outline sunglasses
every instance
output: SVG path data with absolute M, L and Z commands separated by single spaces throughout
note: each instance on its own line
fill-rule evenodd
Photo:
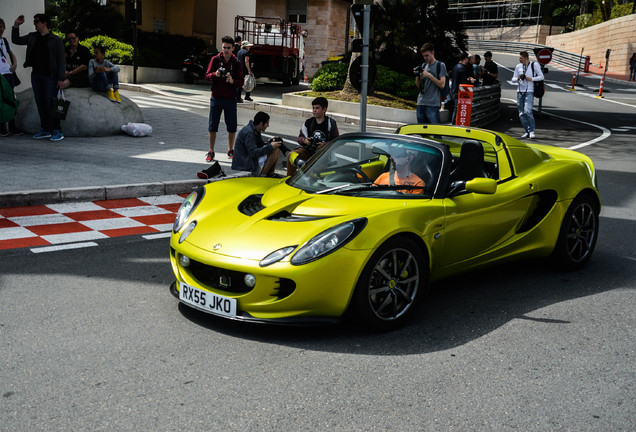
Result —
M 78 39 L 77 38 L 77 36 L 73 36 L 75 37 L 68 37 L 67 40 L 69 41 Z

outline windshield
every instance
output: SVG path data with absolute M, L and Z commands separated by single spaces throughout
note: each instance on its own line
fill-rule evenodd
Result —
M 388 198 L 406 198 L 419 199 L 432 197 L 438 185 L 443 158 L 442 152 L 437 148 L 428 144 L 424 141 L 415 142 L 388 135 L 384 137 L 363 137 L 357 136 L 349 137 L 345 135 L 337 139 L 308 161 L 290 180 L 289 184 L 310 193 L 327 194 L 337 194 L 357 196 Z

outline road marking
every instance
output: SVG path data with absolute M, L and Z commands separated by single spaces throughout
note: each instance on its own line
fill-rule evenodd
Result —
M 145 239 L 150 240 L 158 239 L 167 238 L 171 237 L 172 231 L 168 231 L 166 232 L 154 234 L 146 235 L 141 236 Z
M 93 242 L 85 242 L 81 243 L 76 243 L 51 246 L 36 248 L 31 248 L 30 251 L 34 253 L 39 253 L 54 252 L 63 250 L 67 250 L 83 248 L 90 247 L 98 246 L 98 244 Z
M 608 129 L 602 126 L 578 120 L 558 115 L 553 113 L 548 113 L 552 116 L 563 119 L 583 124 L 597 128 L 602 131 L 602 135 L 594 139 L 568 148 L 568 149 L 572 150 L 576 150 L 593 144 L 597 142 L 601 141 L 611 136 L 611 131 Z M 512 102 L 516 104 L 516 100 L 511 99 L 507 98 L 500 98 L 503 100 L 507 100 Z M 543 111 L 548 111 L 544 109 Z

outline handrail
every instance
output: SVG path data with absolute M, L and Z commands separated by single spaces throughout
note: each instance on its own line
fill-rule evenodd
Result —
M 534 48 L 550 48 L 544 45 L 522 42 L 515 42 L 496 40 L 478 40 L 472 39 L 468 41 L 469 50 L 473 51 L 478 50 L 487 50 L 508 53 L 518 53 L 522 51 L 527 51 L 531 55 Z M 577 71 L 583 71 L 585 60 L 585 56 L 557 49 L 554 49 L 552 53 L 552 61 L 561 65 L 567 66 Z

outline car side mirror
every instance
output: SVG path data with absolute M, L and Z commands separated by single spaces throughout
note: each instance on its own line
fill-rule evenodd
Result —
M 475 178 L 465 183 L 466 191 L 481 194 L 494 194 L 497 189 L 497 182 L 495 179 L 485 178 Z

